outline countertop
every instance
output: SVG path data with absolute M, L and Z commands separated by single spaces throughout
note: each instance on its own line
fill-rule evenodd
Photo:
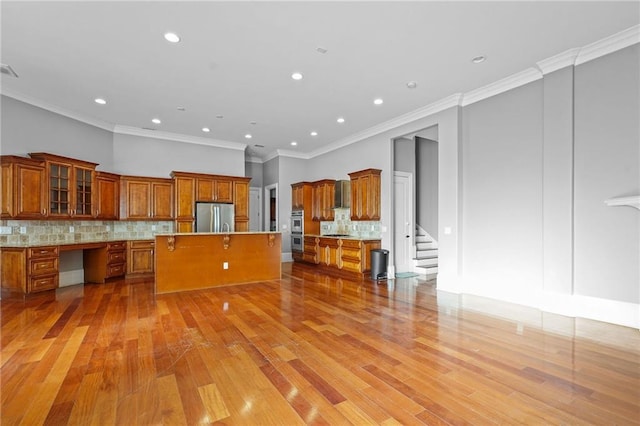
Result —
M 32 242 L 16 243 L 4 243 L 0 244 L 0 248 L 20 248 L 41 247 L 60 246 L 58 247 L 69 246 L 78 246 L 88 244 L 97 244 L 124 241 L 154 241 L 154 237 L 150 238 L 121 238 L 94 240 L 72 241 L 74 242 L 66 241 L 59 242 L 51 241 Z
M 191 236 L 200 235 L 255 235 L 266 234 L 264 235 L 271 234 L 281 234 L 281 231 L 257 231 L 253 232 L 249 231 L 247 232 L 224 232 L 210 233 L 206 232 L 188 233 L 170 233 L 156 234 L 156 236 L 163 237 L 174 236 L 187 235 Z
M 379 237 L 375 237 L 349 236 L 332 236 L 328 235 L 310 234 L 304 234 L 305 237 L 309 236 L 310 237 L 328 238 L 343 239 L 362 241 L 379 241 L 382 239 Z

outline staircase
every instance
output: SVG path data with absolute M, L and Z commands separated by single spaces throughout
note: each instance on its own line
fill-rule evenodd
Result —
M 416 255 L 414 259 L 414 271 L 428 276 L 437 274 L 438 270 L 438 242 L 430 236 L 426 231 L 419 226 L 416 226 L 415 242 L 416 246 Z

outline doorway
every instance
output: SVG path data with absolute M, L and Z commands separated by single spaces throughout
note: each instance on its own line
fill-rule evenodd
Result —
M 276 232 L 278 229 L 278 205 L 277 201 L 278 197 L 278 184 L 273 184 L 265 187 L 265 212 L 264 216 L 265 220 L 264 224 L 265 226 L 265 230 Z

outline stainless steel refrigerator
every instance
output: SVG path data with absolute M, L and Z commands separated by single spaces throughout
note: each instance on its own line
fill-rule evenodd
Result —
M 216 233 L 223 232 L 234 232 L 234 204 L 201 202 L 196 202 L 196 214 L 195 218 L 196 224 L 196 232 L 212 232 Z

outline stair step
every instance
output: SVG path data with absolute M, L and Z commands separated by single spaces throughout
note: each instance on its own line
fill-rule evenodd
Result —
M 416 243 L 420 242 L 421 243 L 428 243 L 433 242 L 433 240 L 427 236 L 419 235 L 415 235 L 415 239 Z
M 438 267 L 436 266 L 427 266 L 429 267 L 421 266 L 417 266 L 417 268 L 421 271 L 416 271 L 416 272 L 427 275 L 437 274 L 438 270 Z
M 427 258 L 415 259 L 415 265 L 420 267 L 429 266 L 437 266 L 438 264 L 438 260 L 437 256 L 432 258 Z
M 418 251 L 415 258 L 413 258 L 417 260 L 422 259 L 431 259 L 438 258 L 438 255 L 437 250 L 431 250 L 427 251 Z
M 417 250 L 422 250 L 437 249 L 437 244 L 434 242 L 425 243 L 421 242 L 417 242 L 416 245 Z

